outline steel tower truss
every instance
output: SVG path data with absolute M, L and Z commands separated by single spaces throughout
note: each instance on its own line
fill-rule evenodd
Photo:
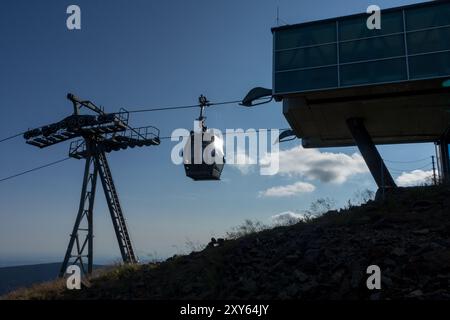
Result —
M 108 162 L 106 154 L 110 152 L 130 148 L 156 145 L 160 145 L 159 130 L 151 126 L 139 128 L 131 128 L 128 124 L 129 113 L 123 109 L 118 113 L 107 113 L 89 101 L 82 101 L 70 93 L 67 98 L 73 103 L 74 114 L 57 123 L 28 131 L 23 135 L 28 144 L 43 148 L 78 137 L 82 138 L 70 144 L 69 156 L 76 159 L 85 159 L 85 166 L 81 194 L 78 211 L 64 259 L 60 271 L 60 277 L 64 276 L 68 266 L 74 264 L 79 266 L 84 274 L 91 274 L 93 267 L 93 213 L 97 182 L 99 176 L 105 196 L 122 258 L 124 263 L 137 263 L 138 259 L 135 252 Z M 80 115 L 81 106 L 93 111 L 98 115 Z

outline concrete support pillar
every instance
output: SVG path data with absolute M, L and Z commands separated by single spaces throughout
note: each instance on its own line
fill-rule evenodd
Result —
M 441 182 L 445 184 L 450 184 L 450 163 L 448 145 L 450 141 L 449 137 L 445 134 L 437 143 L 438 148 L 439 166 Z
M 396 184 L 386 166 L 370 136 L 364 124 L 363 119 L 359 118 L 351 118 L 347 120 L 347 125 L 353 138 L 373 177 L 379 189 L 395 188 Z

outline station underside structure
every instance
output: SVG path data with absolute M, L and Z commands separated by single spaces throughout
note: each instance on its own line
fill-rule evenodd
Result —
M 357 145 L 370 171 L 379 187 L 395 187 L 395 183 L 377 150 L 375 144 L 421 143 L 430 142 L 437 144 L 439 152 L 438 157 L 440 174 L 443 180 L 449 180 L 450 176 L 448 156 L 450 113 L 450 88 L 445 88 L 441 86 L 442 81 L 434 79 L 409 83 L 365 87 L 333 90 L 334 91 L 305 93 L 283 99 L 283 113 L 297 136 L 302 139 L 302 143 L 305 148 L 340 147 Z

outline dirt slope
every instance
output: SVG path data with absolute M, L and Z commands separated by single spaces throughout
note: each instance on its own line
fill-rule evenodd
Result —
M 450 299 L 450 190 L 446 188 L 420 188 L 402 189 L 378 202 L 373 201 L 361 206 L 339 211 L 331 211 L 313 221 L 264 231 L 235 240 L 226 241 L 219 247 L 209 247 L 201 252 L 172 258 L 160 264 L 120 267 L 92 280 L 91 287 L 76 292 L 65 291 L 62 283 L 13 292 L 8 298 L 65 299 L 245 299 L 384 299 Z M 367 275 L 366 270 L 369 265 L 379 265 L 382 273 L 382 290 L 369 291 L 366 285 Z

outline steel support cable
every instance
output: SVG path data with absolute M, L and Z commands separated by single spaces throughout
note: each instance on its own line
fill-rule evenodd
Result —
M 382 159 L 386 162 L 391 163 L 413 163 L 422 162 L 426 160 L 428 160 L 431 158 L 429 157 L 425 158 L 419 159 L 416 160 L 406 161 L 398 161 L 394 160 Z
M 16 134 L 2 139 L 1 138 L 0 143 L 13 139 L 20 136 L 24 134 L 24 132 L 23 132 Z
M 200 104 L 196 104 L 192 105 L 176 106 L 160 107 L 144 109 L 127 110 L 128 113 L 138 113 L 149 112 L 166 111 L 184 109 L 188 109 L 197 108 L 201 106 Z M 230 100 L 232 101 L 216 102 L 209 103 L 205 106 L 209 107 L 227 105 L 240 103 L 243 101 L 241 100 Z M 264 100 L 268 98 L 258 98 L 260 99 L 255 99 L 255 101 Z
M 388 167 L 389 170 L 391 171 L 398 172 L 402 172 L 418 170 L 427 169 L 431 170 L 432 168 L 432 164 L 430 163 L 423 166 L 415 168 L 407 168 L 403 169 L 397 168 Z
M 61 159 L 44 165 L 34 168 L 24 171 L 17 173 L 7 177 L 3 178 L 0 179 L 0 183 L 14 178 L 29 173 L 48 167 L 52 166 L 70 159 L 70 157 L 66 157 L 68 158 Z M 171 136 L 163 136 L 165 137 L 160 137 L 161 140 L 170 139 L 171 139 Z M 288 130 L 286 129 L 277 129 L 281 131 L 284 130 Z M 275 129 L 267 129 L 267 131 L 270 131 Z M 260 130 L 255 130 L 255 132 L 258 132 L 262 130 Z M 245 132 L 241 133 L 245 135 Z M 224 133 L 225 136 L 228 133 Z M 236 133 L 239 134 L 239 132 Z
M 7 177 L 3 178 L 0 179 L 0 183 L 23 175 L 45 168 L 58 164 L 67 160 L 71 158 L 70 157 L 66 157 L 68 158 L 61 159 L 50 163 L 33 168 L 28 170 L 17 173 Z
M 254 131 L 257 133 L 261 131 L 264 130 L 270 131 L 275 130 L 283 131 L 286 130 L 290 130 L 290 128 L 284 128 L 282 129 L 258 129 Z M 224 132 L 223 135 L 232 134 L 248 134 L 245 132 L 236 132 L 230 133 Z M 173 137 L 169 136 L 164 136 L 159 139 L 162 140 L 170 139 Z M 185 137 L 190 137 L 188 136 L 182 136 Z
M 128 113 L 141 113 L 148 112 L 167 111 L 174 110 L 189 109 L 196 108 L 200 107 L 200 104 L 193 104 L 195 105 L 174 106 L 164 107 L 160 107 L 144 109 L 138 109 L 129 111 L 127 110 Z M 225 105 L 234 104 L 242 102 L 242 100 L 230 100 L 232 101 L 228 101 L 213 103 L 208 103 L 207 107 L 214 106 L 218 106 Z M 0 140 L 0 143 L 13 139 L 22 135 L 26 132 L 25 130 L 25 132 L 21 132 L 17 134 L 4 138 Z M 118 112 L 110 113 L 112 114 L 120 114 L 125 112 Z M 102 109 L 96 106 L 91 102 L 89 103 L 91 103 L 96 107 L 101 110 L 103 110 Z M 259 98 L 261 99 L 255 99 L 257 100 L 261 100 L 264 98 Z M 83 103 L 87 103 L 87 101 L 83 101 Z M 132 130 L 132 129 L 133 128 L 129 127 L 128 128 Z

